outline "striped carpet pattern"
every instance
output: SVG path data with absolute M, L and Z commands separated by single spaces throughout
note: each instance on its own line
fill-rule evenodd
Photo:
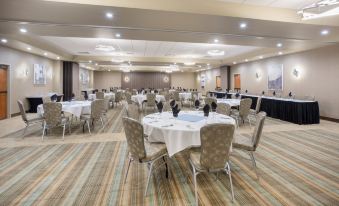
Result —
M 5 148 L 0 148 L 0 205 L 177 205 L 194 205 L 194 192 L 190 170 L 187 160 L 187 151 L 175 155 L 171 161 L 171 173 L 170 178 L 166 179 L 164 167 L 160 167 L 153 175 L 147 198 L 143 196 L 146 183 L 147 169 L 146 165 L 132 164 L 126 184 L 122 183 L 127 164 L 127 145 L 125 141 L 98 142 Z M 231 158 L 232 173 L 235 196 L 235 202 L 231 204 L 228 176 L 221 173 L 217 181 L 214 174 L 198 174 L 198 193 L 200 205 L 316 205 L 339 205 L 339 134 L 319 129 L 299 130 L 284 132 L 274 132 L 264 133 L 258 149 L 255 154 L 261 180 L 257 180 L 248 155 L 244 152 L 233 150 Z M 186 174 L 190 174 L 186 183 Z

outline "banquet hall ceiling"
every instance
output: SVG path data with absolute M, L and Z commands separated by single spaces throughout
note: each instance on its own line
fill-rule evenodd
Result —
M 295 16 L 291 18 L 281 18 L 281 21 L 265 19 L 262 15 L 250 18 L 250 13 L 241 17 L 241 9 L 245 10 L 251 7 L 255 10 L 261 10 L 266 9 L 267 13 L 274 12 L 283 16 L 288 16 L 292 10 L 296 14 L 296 7 L 303 6 L 295 1 L 279 6 L 282 0 L 272 1 L 270 5 L 258 4 L 253 1 L 249 4 L 245 1 L 235 1 L 231 3 L 215 0 L 206 0 L 212 5 L 224 4 L 238 9 L 238 15 L 218 15 L 218 10 L 213 16 L 211 10 L 200 12 L 198 7 L 186 12 L 187 4 L 192 0 L 183 0 L 181 12 L 176 12 L 163 9 L 159 5 L 157 10 L 144 8 L 134 0 L 117 1 L 109 0 L 88 1 L 83 0 L 81 5 L 77 0 L 52 1 L 30 0 L 10 0 L 1 2 L 0 13 L 0 38 L 8 39 L 7 46 L 26 51 L 29 46 L 31 52 L 39 55 L 48 54 L 48 58 L 71 60 L 89 64 L 93 68 L 99 69 L 102 61 L 106 67 L 109 61 L 114 67 L 118 62 L 111 62 L 112 58 L 132 62 L 132 65 L 143 67 L 151 66 L 156 67 L 161 62 L 164 66 L 175 63 L 193 62 L 197 65 L 185 66 L 191 70 L 199 70 L 198 65 L 210 65 L 210 67 L 255 60 L 281 54 L 286 54 L 310 49 L 337 43 L 339 39 L 339 21 L 333 21 L 336 17 L 330 17 L 327 21 L 321 20 L 302 22 Z M 113 47 L 114 51 L 99 51 L 94 48 L 100 46 L 105 47 Z M 161 5 L 174 10 L 176 1 Z M 224 53 L 218 56 L 210 55 L 211 51 Z M 105 15 L 108 11 L 114 16 L 108 19 Z M 329 31 L 327 35 L 320 35 L 323 30 Z M 144 0 L 145 6 L 154 0 Z M 22 28 L 27 29 L 25 33 L 19 32 Z M 246 28 L 241 28 L 240 24 L 246 24 Z

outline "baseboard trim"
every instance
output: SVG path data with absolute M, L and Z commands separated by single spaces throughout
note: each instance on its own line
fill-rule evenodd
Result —
M 328 117 L 320 116 L 320 120 L 321 119 L 333 122 L 339 123 L 339 119 Z
M 11 114 L 11 118 L 12 117 L 20 116 L 22 114 L 19 112 L 17 113 L 15 113 Z

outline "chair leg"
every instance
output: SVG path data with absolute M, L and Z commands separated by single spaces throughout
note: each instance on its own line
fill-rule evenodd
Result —
M 249 153 L 252 163 L 254 169 L 258 180 L 259 180 L 259 175 L 257 170 L 256 163 L 253 152 L 249 152 Z
M 168 166 L 167 162 L 165 158 L 165 156 L 163 156 L 163 161 L 165 162 L 166 172 L 166 177 L 168 180 L 169 175 Z
M 125 185 L 126 181 L 128 174 L 130 166 L 132 160 L 129 156 L 129 161 L 126 173 L 125 176 L 124 183 Z
M 101 125 L 102 125 L 102 129 L 104 129 L 104 126 L 103 119 L 104 118 L 100 117 Z
M 43 141 L 45 133 L 46 127 L 46 123 L 44 122 L 43 128 L 42 141 Z
M 68 125 L 69 133 L 70 135 L 71 133 L 71 121 Z
M 29 123 L 28 125 L 27 123 L 23 133 L 22 139 L 24 139 L 25 135 L 26 132 L 28 127 L 29 127 Z
M 193 177 L 194 183 L 195 197 L 196 206 L 198 206 L 198 202 L 197 187 L 197 174 L 195 169 L 193 165 L 192 164 L 193 170 Z
M 228 162 L 227 164 L 227 171 L 226 172 L 228 173 L 230 184 L 231 189 L 232 203 L 234 200 L 234 196 L 233 185 L 232 181 L 231 172 L 230 164 Z
M 89 121 L 87 121 L 87 125 L 89 132 L 90 136 L 91 134 L 90 125 Z
M 63 128 L 63 134 L 62 139 L 64 142 L 64 138 L 66 125 L 64 123 Z
M 152 174 L 153 164 L 154 163 L 153 161 L 150 165 L 148 176 L 148 177 L 145 193 L 144 195 L 146 198 L 147 194 L 147 193 L 149 185 L 150 179 Z
M 252 127 L 250 117 L 249 116 L 247 117 L 249 122 L 250 127 Z

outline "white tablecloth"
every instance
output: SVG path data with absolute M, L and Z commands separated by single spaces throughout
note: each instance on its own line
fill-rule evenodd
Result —
M 179 97 L 184 100 L 187 100 L 191 98 L 191 92 L 181 92 L 180 94 L 179 92 Z M 198 98 L 200 99 L 202 95 L 201 93 L 198 93 Z
M 104 93 L 104 98 L 113 99 L 115 98 L 115 94 L 111 92 L 107 93 Z M 89 94 L 88 97 L 89 100 L 96 100 L 96 94 Z
M 228 104 L 232 107 L 235 106 L 239 106 L 240 104 L 241 99 L 217 99 L 217 103 L 224 103 Z
M 214 113 L 210 113 L 209 117 L 203 119 L 199 121 L 195 122 L 186 121 L 182 120 L 174 119 L 173 114 L 169 112 L 163 112 L 162 114 L 156 113 L 151 114 L 144 117 L 142 121 L 144 128 L 144 132 L 148 137 L 149 142 L 165 142 L 169 155 L 172 156 L 177 153 L 187 148 L 194 146 L 200 146 L 200 128 L 208 124 L 217 123 L 229 123 L 235 125 L 235 120 L 228 116 L 220 114 Z M 182 115 L 192 115 L 200 117 L 200 118 L 204 116 L 202 111 L 183 111 L 179 113 L 179 117 Z
M 147 99 L 146 96 L 147 95 L 139 94 L 137 95 L 133 95 L 131 96 L 131 100 L 139 104 L 140 105 L 142 105 L 142 102 Z M 164 102 L 166 101 L 164 96 L 162 95 L 156 95 L 156 101 L 159 102 L 161 101 Z
M 91 112 L 91 101 L 74 101 L 70 102 L 60 102 L 62 105 L 62 111 L 70 113 L 77 117 L 80 117 L 82 113 L 83 114 L 90 114 Z M 44 113 L 42 104 L 39 104 L 37 108 L 37 113 L 41 115 Z

